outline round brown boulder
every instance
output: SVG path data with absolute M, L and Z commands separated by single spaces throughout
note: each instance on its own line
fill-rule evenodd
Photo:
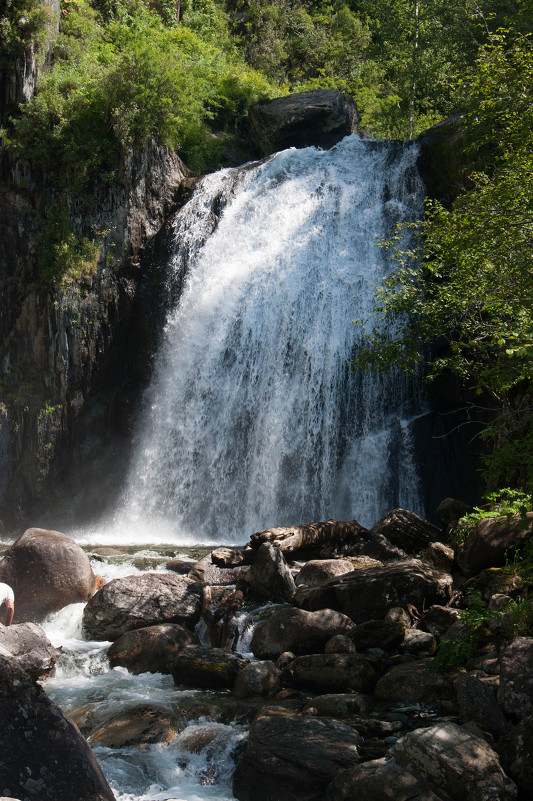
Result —
M 96 590 L 97 582 L 87 555 L 73 539 L 60 532 L 30 527 L 6 552 L 0 563 L 0 581 L 12 586 L 15 596 L 15 622 L 40 621 L 47 615 L 68 605 L 88 600 Z
M 134 630 L 127 632 L 114 642 L 107 652 L 111 668 L 118 666 L 126 667 L 130 673 L 137 674 L 147 672 L 158 673 L 171 673 L 171 665 L 176 654 L 189 644 L 199 644 L 199 640 L 195 634 L 178 624 L 161 624 Z

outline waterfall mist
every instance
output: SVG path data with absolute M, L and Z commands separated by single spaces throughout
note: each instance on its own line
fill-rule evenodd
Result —
M 175 255 L 169 267 L 169 281 L 187 257 L 187 277 L 178 302 L 169 313 L 142 420 L 138 424 L 136 445 L 119 518 L 162 540 L 243 542 L 256 530 L 323 519 L 354 519 L 371 526 L 386 509 L 402 505 L 421 512 L 417 474 L 412 455 L 408 420 L 417 410 L 416 392 L 399 372 L 355 374 L 349 363 L 363 336 L 352 320 L 372 315 L 374 286 L 391 270 L 379 242 L 393 234 L 396 224 L 420 216 L 424 191 L 416 172 L 417 146 L 403 143 L 364 141 L 352 135 L 328 152 L 311 148 L 285 151 L 256 166 L 213 174 L 202 181 L 192 200 L 178 213 L 174 221 Z

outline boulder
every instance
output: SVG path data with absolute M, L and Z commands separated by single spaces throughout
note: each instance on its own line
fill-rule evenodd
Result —
M 306 563 L 295 578 L 295 585 L 316 586 L 332 578 L 351 572 L 354 568 L 351 561 L 344 559 L 327 559 L 325 560 L 311 560 Z
M 335 90 L 325 89 L 316 89 L 259 103 L 253 106 L 249 113 L 249 127 L 251 138 L 261 155 L 267 155 L 289 147 L 301 147 L 315 146 L 323 148 L 330 148 L 346 136 L 357 131 L 359 116 L 356 105 L 352 99 Z
M 218 567 L 229 568 L 252 564 L 255 553 L 251 547 L 242 549 L 221 547 L 214 550 L 210 554 L 212 563 Z
M 499 744 L 499 751 L 502 764 L 506 772 L 516 783 L 522 789 L 529 795 L 533 786 L 533 715 L 526 717 L 507 734 Z
M 404 639 L 402 644 L 403 650 L 411 654 L 420 654 L 425 653 L 432 656 L 435 653 L 437 646 L 436 638 L 431 633 L 414 628 L 410 628 L 405 631 Z
M 246 572 L 241 574 L 245 581 L 249 592 L 258 600 L 291 602 L 296 589 L 293 577 L 281 550 L 267 542 L 261 544 L 257 550 L 253 564 Z
M 504 516 L 495 518 L 487 518 L 480 521 L 474 528 L 457 550 L 456 557 L 459 567 L 465 576 L 473 576 L 486 568 L 504 565 L 507 553 L 519 547 L 533 535 L 533 512 L 528 512 L 525 518 L 518 514 L 511 517 Z
M 308 688 L 319 692 L 332 693 L 346 692 L 352 690 L 364 693 L 372 690 L 376 680 L 374 669 L 366 658 L 357 654 L 314 654 L 296 658 L 290 667 L 297 687 Z
M 422 614 L 422 623 L 427 630 L 436 636 L 440 637 L 455 623 L 461 619 L 461 615 L 460 610 L 440 605 L 433 605 Z
M 391 759 L 382 758 L 361 764 L 338 773 L 326 790 L 324 801 L 354 801 L 355 799 L 363 801 L 449 801 L 447 794 L 436 789 L 427 781 L 415 775 L 407 769 Z
M 235 770 L 233 782 L 233 793 L 239 801 L 292 801 L 322 801 L 325 788 L 337 772 L 359 761 L 358 746 L 362 740 L 355 730 L 339 721 L 329 721 L 309 716 L 295 715 L 278 708 L 261 710 L 255 717 L 250 729 L 249 747 L 244 753 Z
M 451 573 L 453 569 L 455 555 L 453 549 L 444 543 L 438 542 L 431 542 L 428 546 L 425 552 L 425 559 L 436 569 Z
M 279 683 L 280 671 L 272 661 L 257 661 L 250 663 L 238 672 L 233 689 L 233 695 L 240 698 L 269 695 L 275 690 Z
M 402 509 L 395 509 L 386 513 L 370 531 L 371 535 L 382 535 L 394 546 L 398 547 L 410 554 L 417 554 L 431 543 L 440 539 L 442 535 L 442 530 L 410 511 Z
M 406 627 L 403 621 L 399 621 L 369 620 L 356 626 L 351 637 L 359 653 L 370 648 L 379 648 L 385 651 L 394 652 L 400 647 L 404 639 Z
M 506 732 L 509 726 L 501 710 L 496 702 L 494 690 L 484 682 L 474 676 L 462 674 L 455 679 L 454 684 L 460 709 L 465 722 L 474 722 L 481 730 L 487 731 L 498 740 Z
M 40 621 L 47 615 L 72 603 L 84 602 L 96 591 L 97 581 L 90 564 L 88 556 L 73 539 L 59 532 L 31 527 L 6 551 L 0 563 L 0 581 L 12 586 L 15 596 L 15 622 Z
M 14 662 L 0 656 L 0 752 L 2 756 L 2 793 L 28 801 L 56 801 L 60 799 L 75 799 L 79 801 L 114 801 L 114 796 L 101 771 L 88 744 L 77 728 L 47 696 L 42 688 L 37 684 Z
M 188 572 L 188 577 L 194 581 L 214 586 L 224 586 L 236 584 L 241 574 L 241 566 L 223 567 L 219 566 L 213 563 L 211 554 L 208 554 L 200 560 L 196 562 Z
M 453 801 L 510 801 L 517 796 L 515 783 L 507 777 L 503 771 L 497 754 L 485 740 L 472 734 L 454 723 L 445 722 L 425 729 L 418 729 L 407 734 L 398 741 L 394 750 L 394 758 L 398 763 L 414 773 L 433 782 L 436 786 L 445 790 Z
M 199 644 L 198 637 L 193 633 L 179 624 L 160 624 L 127 632 L 112 644 L 107 653 L 111 668 L 118 666 L 126 667 L 130 673 L 139 674 L 144 672 L 161 673 L 171 673 L 173 660 L 176 654 L 186 646 L 192 644 Z
M 409 703 L 421 701 L 432 701 L 441 699 L 454 700 L 455 696 L 451 678 L 446 674 L 439 674 L 429 669 L 430 659 L 411 661 L 394 666 L 378 680 L 373 693 L 379 700 Z
M 533 714 L 533 638 L 527 637 L 517 637 L 500 651 L 500 683 L 497 696 L 500 705 L 504 713 L 517 719 Z
M 164 743 L 168 744 L 173 741 L 179 731 L 179 726 L 176 717 L 166 709 L 152 704 L 138 704 L 121 710 L 118 714 L 90 734 L 88 741 L 92 746 L 97 745 L 104 746 L 108 748 L 122 748 L 130 746 L 148 745 L 156 743 Z
M 441 501 L 436 510 L 436 515 L 446 527 L 447 531 L 456 526 L 460 519 L 473 510 L 472 506 L 462 501 L 448 497 Z
M 345 615 L 330 609 L 324 609 L 312 612 L 291 607 L 285 607 L 278 610 L 273 614 L 261 625 L 256 628 L 253 635 L 250 648 L 254 655 L 261 659 L 277 659 L 284 651 L 290 651 L 297 655 L 322 652 L 328 640 L 338 634 L 346 634 L 354 630 L 353 622 Z
M 356 653 L 357 650 L 355 645 L 351 639 L 347 635 L 337 634 L 327 641 L 324 647 L 324 653 Z
M 10 657 L 35 680 L 45 678 L 52 670 L 61 652 L 52 645 L 48 639 L 44 630 L 35 624 L 31 623 L 25 623 L 6 627 L 0 624 L 0 647 L 4 656 Z
M 360 552 L 370 558 L 384 562 L 388 562 L 408 558 L 407 553 L 402 549 L 394 545 L 382 534 L 374 531 L 368 541 L 364 543 Z
M 327 608 L 339 611 L 347 615 L 356 623 L 382 618 L 386 615 L 389 608 L 410 604 L 420 609 L 435 604 L 444 604 L 449 600 L 451 593 L 452 579 L 450 575 L 436 570 L 427 564 L 415 559 L 392 562 L 379 567 L 354 571 L 317 587 L 298 590 L 293 601 L 296 606 L 311 611 Z
M 193 629 L 200 617 L 202 604 L 201 585 L 187 578 L 169 573 L 147 573 L 112 580 L 99 590 L 88 602 L 83 613 L 83 632 L 86 639 L 105 640 L 116 640 L 128 631 L 163 623 L 177 623 Z
M 224 649 L 206 647 L 195 645 L 190 645 L 181 650 L 174 658 L 172 669 L 172 674 L 176 685 L 198 688 L 231 689 L 234 685 L 239 671 L 249 664 L 249 660 L 239 654 L 233 653 Z
M 353 691 L 347 694 L 343 693 L 317 695 L 308 701 L 302 709 L 304 712 L 310 709 L 314 709 L 314 714 L 327 717 L 340 718 L 352 717 L 356 715 L 364 714 L 368 711 L 369 703 L 367 698 L 361 694 Z

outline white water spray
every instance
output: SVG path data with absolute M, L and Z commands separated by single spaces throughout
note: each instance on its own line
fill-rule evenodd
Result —
M 121 519 L 142 529 L 147 542 L 150 529 L 186 541 L 245 541 L 254 530 L 330 518 L 353 519 L 371 526 L 385 510 L 400 504 L 421 512 L 406 419 L 413 413 L 411 389 L 400 373 L 356 375 L 348 365 L 363 336 L 352 320 L 372 315 L 374 288 L 391 269 L 378 243 L 392 234 L 397 223 L 414 219 L 421 214 L 422 186 L 416 172 L 416 145 L 366 141 L 351 135 L 330 151 L 311 149 L 283 151 L 259 166 L 240 171 L 228 170 L 206 177 L 195 197 L 175 218 L 176 271 L 186 251 L 189 261 L 187 279 L 179 302 L 169 315 L 130 474 Z M 207 227 L 216 228 L 201 248 Z M 223 197 L 220 219 L 216 213 Z

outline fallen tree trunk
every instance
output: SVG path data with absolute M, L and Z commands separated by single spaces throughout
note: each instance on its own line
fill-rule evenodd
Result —
M 306 548 L 321 546 L 327 543 L 335 546 L 356 543 L 368 537 L 368 530 L 355 521 L 341 521 L 329 520 L 325 522 L 316 522 L 303 525 L 288 527 L 279 527 L 254 533 L 250 539 L 251 546 L 256 549 L 264 542 L 268 542 L 277 547 L 283 552 L 291 552 Z

